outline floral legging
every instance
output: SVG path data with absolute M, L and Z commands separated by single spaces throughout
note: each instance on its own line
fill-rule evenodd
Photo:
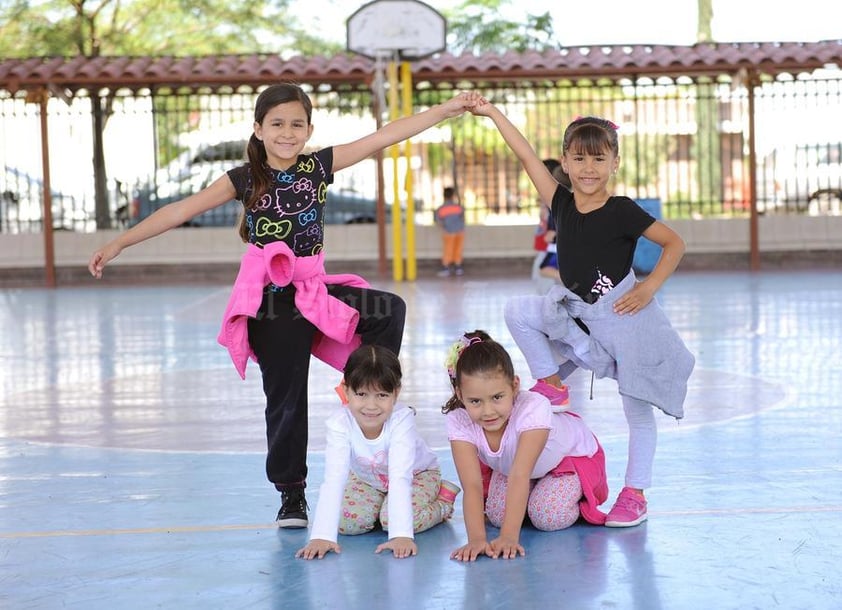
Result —
M 371 532 L 379 522 L 383 529 L 388 531 L 388 505 L 385 501 L 387 494 L 366 483 L 351 472 L 346 483 L 339 526 L 339 533 L 345 535 L 355 535 Z M 438 498 L 441 481 L 441 474 L 439 470 L 427 470 L 417 473 L 413 478 L 412 490 L 413 524 L 415 534 L 424 531 L 450 518 L 453 512 L 453 505 Z
M 569 473 L 558 476 L 550 474 L 531 482 L 527 506 L 527 514 L 534 527 L 540 530 L 549 531 L 564 529 L 574 524 L 580 515 L 579 502 L 583 493 L 581 483 L 577 474 Z M 502 526 L 505 513 L 505 503 L 507 488 L 507 477 L 499 472 L 492 472 L 485 508 L 486 515 L 491 523 L 498 528 Z

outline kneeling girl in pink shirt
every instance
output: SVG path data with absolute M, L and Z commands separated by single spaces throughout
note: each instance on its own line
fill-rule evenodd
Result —
M 604 525 L 605 515 L 597 508 L 608 496 L 604 454 L 595 436 L 578 415 L 554 409 L 547 398 L 535 392 L 522 391 L 509 354 L 485 332 L 477 330 L 463 335 L 451 349 L 447 364 L 454 394 L 442 409 L 447 417 L 447 429 L 454 461 L 463 491 L 463 510 L 468 542 L 451 553 L 451 558 L 462 561 L 474 561 L 480 556 L 511 558 L 526 555 L 520 542 L 521 529 L 526 516 L 536 529 L 550 531 L 569 527 L 581 517 L 591 523 Z M 489 543 L 485 525 L 485 517 L 500 531 Z

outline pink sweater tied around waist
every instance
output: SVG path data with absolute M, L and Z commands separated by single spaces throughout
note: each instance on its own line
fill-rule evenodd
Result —
M 311 351 L 313 355 L 341 372 L 349 355 L 362 342 L 356 330 L 360 312 L 327 293 L 327 284 L 339 284 L 365 288 L 370 286 L 362 277 L 352 274 L 325 274 L 323 252 L 313 256 L 296 257 L 285 242 L 273 242 L 262 248 L 250 243 L 241 260 L 240 268 L 225 311 L 221 329 L 217 339 L 222 346 L 226 347 L 239 374 L 244 379 L 248 359 L 258 361 L 248 341 L 247 320 L 256 316 L 262 302 L 264 289 L 270 283 L 283 288 L 291 284 L 296 288 L 295 304 L 301 314 L 317 328 Z

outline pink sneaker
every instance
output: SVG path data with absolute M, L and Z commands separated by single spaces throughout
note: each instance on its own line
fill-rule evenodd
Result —
M 630 527 L 638 525 L 647 519 L 647 503 L 642 494 L 625 486 L 620 493 L 614 505 L 608 514 L 606 519 L 605 526 L 610 527 Z
M 569 394 L 568 387 L 565 385 L 558 387 L 543 380 L 538 380 L 534 386 L 529 390 L 547 397 L 552 405 L 567 405 L 569 402 Z

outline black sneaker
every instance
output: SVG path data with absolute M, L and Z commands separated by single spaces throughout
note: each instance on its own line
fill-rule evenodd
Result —
M 306 528 L 308 524 L 307 510 L 308 506 L 305 497 L 305 493 L 303 488 L 294 488 L 281 492 L 282 505 L 276 518 L 276 523 L 279 528 Z

